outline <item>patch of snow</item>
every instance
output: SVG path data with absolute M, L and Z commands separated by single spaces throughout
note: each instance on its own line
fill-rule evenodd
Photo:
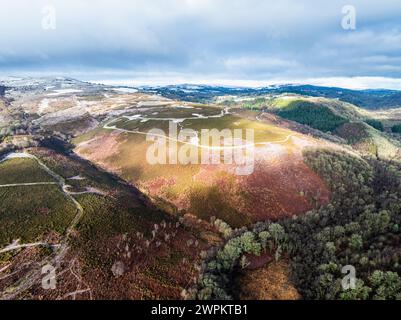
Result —
M 125 93 L 134 93 L 138 92 L 138 90 L 133 88 L 126 88 L 122 87 L 120 88 L 113 88 L 114 91 Z
M 194 109 L 194 107 L 190 106 L 180 105 L 175 106 L 176 108 L 187 109 Z
M 141 118 L 141 114 L 135 114 L 137 115 L 127 116 L 122 116 L 125 118 L 129 120 L 129 121 L 134 120 Z
M 75 176 L 67 179 L 70 180 L 85 180 L 86 178 L 79 175 Z
M 173 119 L 172 122 L 175 123 L 181 123 L 185 121 L 187 119 L 183 118 L 185 119 Z
M 29 154 L 25 153 L 19 153 L 13 152 L 6 155 L 2 160 L 1 158 L 0 163 L 4 162 L 11 159 L 22 158 L 33 158 L 33 156 Z
M 56 96 L 65 94 L 76 93 L 82 92 L 82 90 L 78 89 L 59 89 L 57 90 L 53 90 L 55 91 L 46 95 L 49 96 Z
M 193 116 L 200 118 L 207 118 L 205 116 L 197 113 L 192 113 Z
M 24 158 L 31 158 L 33 157 L 29 154 L 25 153 L 11 153 L 9 154 L 4 158 L 7 159 Z
M 49 104 L 50 100 L 46 98 L 44 99 L 40 102 L 40 103 L 38 107 L 38 113 L 41 114 L 49 108 Z

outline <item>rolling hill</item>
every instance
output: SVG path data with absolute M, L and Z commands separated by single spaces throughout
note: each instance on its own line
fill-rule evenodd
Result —
M 397 101 L 397 92 L 382 90 L 369 92 L 305 86 L 279 86 L 257 89 L 186 85 L 135 89 L 98 85 L 67 78 L 10 78 L 2 84 L 6 89 L 0 103 L 1 149 L 0 177 L 0 299 L 172 299 L 189 298 L 208 299 L 282 297 L 294 299 L 396 299 L 401 287 L 400 264 L 400 138 L 390 129 L 401 122 L 400 109 L 368 110 L 376 98 L 389 107 L 391 98 Z M 244 175 L 237 175 L 238 164 L 232 163 L 150 163 L 145 156 L 151 143 L 147 137 L 148 130 L 157 129 L 167 133 L 172 122 L 180 130 L 192 130 L 191 138 L 169 137 L 178 147 L 192 145 L 199 153 L 191 159 L 199 159 L 202 150 L 213 150 L 214 145 L 196 139 L 204 129 L 253 130 L 253 170 Z M 350 263 L 358 268 L 358 291 L 341 291 L 342 267 Z M 41 267 L 47 264 L 57 265 L 58 281 L 56 290 L 44 290 L 41 286 Z
M 331 99 L 337 99 L 364 108 L 373 110 L 395 108 L 401 106 L 401 92 L 396 90 L 387 90 L 383 89 L 371 90 L 353 90 L 341 88 L 291 84 L 285 85 L 274 85 L 266 87 L 253 88 L 245 87 L 231 87 L 219 86 L 197 85 L 187 85 L 182 85 L 160 86 L 154 87 L 150 86 L 137 88 L 142 92 L 149 93 L 156 93 L 172 99 L 177 99 L 194 102 L 212 102 L 215 98 L 223 96 L 251 96 L 256 97 L 266 95 L 295 94 L 313 97 L 323 97 Z

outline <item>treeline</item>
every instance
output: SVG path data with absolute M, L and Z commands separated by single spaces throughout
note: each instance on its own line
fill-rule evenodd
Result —
M 374 119 L 366 119 L 365 122 L 366 123 L 376 129 L 383 132 L 385 129 L 383 124 L 380 120 Z
M 306 163 L 325 180 L 332 191 L 332 196 L 330 204 L 297 217 L 276 223 L 265 222 L 256 224 L 251 231 L 245 231 L 231 239 L 215 254 L 204 263 L 202 275 L 199 281 L 199 287 L 193 293 L 194 297 L 206 299 L 228 299 L 232 297 L 232 281 L 236 271 L 242 266 L 245 253 L 258 254 L 263 250 L 270 250 L 278 260 L 283 253 L 291 259 L 292 281 L 304 299 L 401 299 L 401 253 L 400 249 L 401 197 L 401 167 L 398 163 L 366 158 L 357 158 L 348 154 L 326 150 L 310 151 L 305 152 Z M 344 276 L 341 269 L 349 264 L 356 269 L 356 289 L 344 290 L 341 283 Z
M 397 124 L 399 125 L 394 125 L 391 129 L 393 133 L 401 134 L 401 124 Z

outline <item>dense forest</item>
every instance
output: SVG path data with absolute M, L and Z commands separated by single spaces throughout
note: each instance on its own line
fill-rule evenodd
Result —
M 295 101 L 290 103 L 287 107 L 279 109 L 275 113 L 279 115 L 280 117 L 303 124 L 322 131 L 325 132 L 334 130 L 338 127 L 349 121 L 342 117 L 337 115 L 328 108 L 322 105 L 317 104 L 306 101 Z
M 380 131 L 384 131 L 384 126 L 382 122 L 376 119 L 368 119 L 364 121 L 366 122 L 366 123 L 376 129 Z
M 211 255 L 204 265 L 198 288 L 192 294 L 201 299 L 229 299 L 233 297 L 232 288 L 233 278 L 244 263 L 244 253 L 258 255 L 263 251 L 268 250 L 278 259 L 283 256 L 289 257 L 291 261 L 292 281 L 304 299 L 401 299 L 401 265 L 400 235 L 401 214 L 401 166 L 397 163 L 369 158 L 358 158 L 345 153 L 326 150 L 309 150 L 304 153 L 306 163 L 325 180 L 332 191 L 331 202 L 327 205 L 311 211 L 304 215 L 278 222 L 264 222 L 258 223 L 248 230 L 236 230 L 221 249 Z M 344 290 L 341 284 L 343 278 L 342 267 L 352 265 L 356 271 L 356 288 Z

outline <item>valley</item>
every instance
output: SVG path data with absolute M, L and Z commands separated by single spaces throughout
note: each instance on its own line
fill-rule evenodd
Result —
M 401 137 L 391 129 L 401 123 L 397 92 L 388 92 L 388 99 L 377 108 L 371 104 L 378 98 L 363 92 L 347 92 L 347 99 L 341 100 L 331 91 L 283 86 L 265 89 L 192 87 L 131 88 L 102 85 L 65 78 L 11 78 L 1 81 L 0 121 L 0 299 L 224 299 L 228 298 L 285 299 L 345 299 L 354 297 L 340 291 L 341 267 L 350 261 L 361 270 L 360 296 L 353 298 L 371 298 L 382 293 L 386 277 L 396 276 L 400 271 L 399 216 Z M 244 135 L 239 138 L 241 144 L 233 147 L 221 144 L 221 137 L 215 141 L 201 139 L 203 130 L 253 131 L 252 141 Z M 252 149 L 252 172 L 238 175 L 239 164 L 223 162 L 225 150 Z M 156 143 L 151 139 L 165 139 L 169 162 L 152 164 L 147 159 L 148 150 Z M 48 264 L 57 269 L 57 286 L 55 290 L 46 290 L 41 286 L 42 268 Z M 185 164 L 170 160 L 174 147 L 191 149 L 194 153 Z M 254 291 L 261 279 L 265 279 L 259 292 Z M 359 107 L 350 103 L 361 100 Z

